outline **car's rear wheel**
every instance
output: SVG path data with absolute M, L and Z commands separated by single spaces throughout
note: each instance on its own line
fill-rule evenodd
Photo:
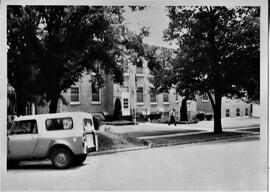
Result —
M 75 165 L 79 165 L 83 163 L 86 159 L 87 158 L 87 154 L 80 154 L 82 155 L 78 155 L 74 156 L 74 163 Z
M 50 158 L 52 163 L 55 168 L 60 169 L 65 169 L 70 167 L 72 163 L 72 155 L 70 151 L 66 149 L 62 148 L 58 148 L 54 149 L 51 153 L 51 154 Z

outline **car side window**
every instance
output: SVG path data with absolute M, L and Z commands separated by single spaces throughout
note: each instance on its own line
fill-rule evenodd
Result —
M 38 130 L 36 120 L 27 120 L 23 121 L 19 121 L 15 122 L 13 127 L 12 128 L 10 132 L 10 135 L 25 134 L 37 134 L 38 132 Z
M 73 123 L 72 118 L 57 118 L 55 119 L 47 119 L 46 122 L 46 130 L 50 131 L 57 130 L 61 130 L 72 129 L 73 127 Z
M 84 129 L 87 131 L 93 130 L 93 124 L 92 119 L 84 119 Z

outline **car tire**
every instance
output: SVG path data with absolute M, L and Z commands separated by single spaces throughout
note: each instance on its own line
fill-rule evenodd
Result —
M 66 149 L 62 148 L 55 148 L 51 153 L 50 157 L 53 167 L 57 169 L 64 169 L 69 168 L 72 164 L 72 155 L 70 151 Z
M 87 154 L 81 154 L 83 155 L 78 155 L 74 156 L 74 163 L 75 165 L 79 165 L 83 163 L 86 159 L 87 158 Z

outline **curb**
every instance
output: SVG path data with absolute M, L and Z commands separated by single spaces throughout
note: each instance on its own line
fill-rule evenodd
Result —
M 119 149 L 108 150 L 104 151 L 94 152 L 91 153 L 87 156 L 93 156 L 110 154 L 114 153 L 123 152 L 133 151 L 140 150 L 148 149 L 152 148 L 165 147 L 180 145 L 188 145 L 200 143 L 213 143 L 227 141 L 232 141 L 239 138 L 253 138 L 258 139 L 260 135 L 238 135 L 240 136 L 235 136 L 220 138 L 207 139 L 194 141 L 176 142 L 175 143 L 159 144 L 155 145 L 151 143 L 147 146 L 135 147 Z
M 133 147 L 130 148 L 116 149 L 103 151 L 95 152 L 90 153 L 90 156 L 102 155 L 107 154 L 122 152 L 132 151 L 139 150 L 147 149 L 151 148 L 150 144 L 149 146 Z
M 232 141 L 239 138 L 258 138 L 258 136 L 252 135 L 247 135 L 243 136 L 235 136 L 220 138 L 207 139 L 194 141 L 177 142 L 174 143 L 162 144 L 153 145 L 152 148 L 161 147 L 171 146 L 180 145 L 188 145 L 200 143 L 213 143 L 227 141 Z

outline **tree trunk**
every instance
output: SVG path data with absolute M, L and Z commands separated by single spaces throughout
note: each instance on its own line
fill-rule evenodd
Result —
M 16 92 L 16 96 L 17 112 L 17 116 L 25 115 L 26 113 L 25 109 L 26 105 L 26 104 L 23 97 L 20 93 L 20 91 L 18 91 Z
M 222 102 L 221 104 L 222 97 L 218 90 L 217 92 L 215 89 L 215 98 L 214 115 L 214 133 L 223 133 L 222 129 L 221 118 L 221 106 Z
M 56 113 L 57 111 L 58 101 L 58 97 L 53 97 L 50 99 L 49 112 L 50 113 Z

